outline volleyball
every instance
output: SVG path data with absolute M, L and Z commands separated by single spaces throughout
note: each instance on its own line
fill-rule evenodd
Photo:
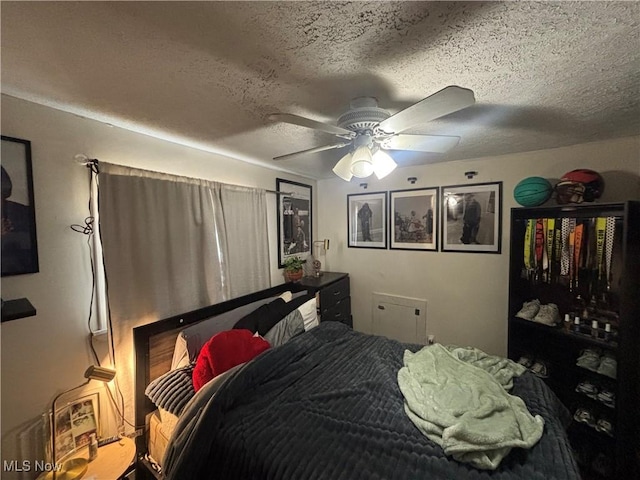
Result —
M 548 200 L 553 192 L 553 188 L 550 182 L 545 178 L 533 176 L 534 177 L 528 177 L 522 180 L 515 186 L 513 195 L 516 202 L 522 206 L 527 207 L 537 206 L 542 204 Z

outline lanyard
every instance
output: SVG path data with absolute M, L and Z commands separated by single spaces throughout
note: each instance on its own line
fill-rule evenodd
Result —
M 561 266 L 560 273 L 563 277 L 569 274 L 570 262 L 569 246 L 570 224 L 570 218 L 562 218 L 561 227 L 561 240 L 562 244 L 561 259 Z
M 556 224 L 555 236 L 554 257 L 554 272 L 556 276 L 556 280 L 558 280 L 561 272 L 561 261 L 563 245 L 563 242 L 561 226 L 561 221 L 557 221 Z
M 555 227 L 555 219 L 545 219 L 546 225 L 546 245 L 545 254 L 547 263 L 546 268 L 545 281 L 550 284 L 553 272 L 553 255 Z
M 574 246 L 574 257 L 573 261 L 575 266 L 573 270 L 573 280 L 575 280 L 574 286 L 578 289 L 578 276 L 580 264 L 580 255 L 582 247 L 583 239 L 583 234 L 584 224 L 576 225 L 575 231 Z
M 533 269 L 532 260 L 532 254 L 533 228 L 535 220 L 529 219 L 527 221 L 525 233 L 524 246 L 523 257 L 524 255 L 524 268 L 522 272 L 522 277 L 530 280 L 530 274 Z
M 612 277 L 611 266 L 613 247 L 614 238 L 615 232 L 615 217 L 607 217 L 606 222 L 606 237 L 605 244 L 606 276 L 607 290 L 610 290 Z
M 603 217 L 598 217 L 596 220 L 596 267 L 598 274 L 598 281 L 602 280 L 604 267 L 603 263 L 606 231 L 607 219 Z
M 536 268 L 542 268 L 543 264 L 542 262 L 543 258 L 545 240 L 544 239 L 545 232 L 543 219 L 537 219 L 535 225 L 535 248 Z

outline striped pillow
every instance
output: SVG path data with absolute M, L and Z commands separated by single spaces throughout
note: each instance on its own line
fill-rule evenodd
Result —
M 145 389 L 145 395 L 158 407 L 168 411 L 174 415 L 179 416 L 188 402 L 195 394 L 192 379 L 194 364 L 184 367 L 169 371 L 151 382 Z

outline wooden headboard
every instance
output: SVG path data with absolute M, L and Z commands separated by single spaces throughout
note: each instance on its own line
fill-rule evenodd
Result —
M 138 327 L 133 329 L 135 353 L 135 425 L 145 425 L 146 416 L 157 408 L 146 396 L 144 392 L 150 381 L 170 370 L 176 339 L 181 330 L 202 321 L 245 305 L 289 291 L 294 293 L 304 291 L 305 288 L 296 283 L 287 283 L 223 302 Z M 146 454 L 147 449 L 146 435 L 139 435 L 136 440 L 138 456 Z

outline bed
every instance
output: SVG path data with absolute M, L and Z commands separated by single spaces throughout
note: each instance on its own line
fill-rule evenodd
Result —
M 426 350 L 420 345 L 404 344 L 387 338 L 359 333 L 338 322 L 322 322 L 317 326 L 291 336 L 248 361 L 237 365 L 207 383 L 188 399 L 178 415 L 170 416 L 158 409 L 145 393 L 156 378 L 172 377 L 181 367 L 175 365 L 176 338 L 188 325 L 204 323 L 225 329 L 238 318 L 231 313 L 240 308 L 242 314 L 271 301 L 291 286 L 284 285 L 134 330 L 136 346 L 136 421 L 148 424 L 146 435 L 138 437 L 138 478 L 197 479 L 416 479 L 580 479 L 564 428 L 569 419 L 568 412 L 541 380 L 528 372 L 510 379 L 511 396 L 523 403 L 532 416 L 544 422 L 542 433 L 530 448 L 510 448 L 495 468 L 479 467 L 446 453 L 441 444 L 430 439 L 409 416 L 405 392 L 399 387 L 399 373 L 407 364 L 408 355 L 417 355 Z M 442 351 L 446 357 L 445 346 L 431 352 Z M 301 299 L 308 304 L 309 296 Z

